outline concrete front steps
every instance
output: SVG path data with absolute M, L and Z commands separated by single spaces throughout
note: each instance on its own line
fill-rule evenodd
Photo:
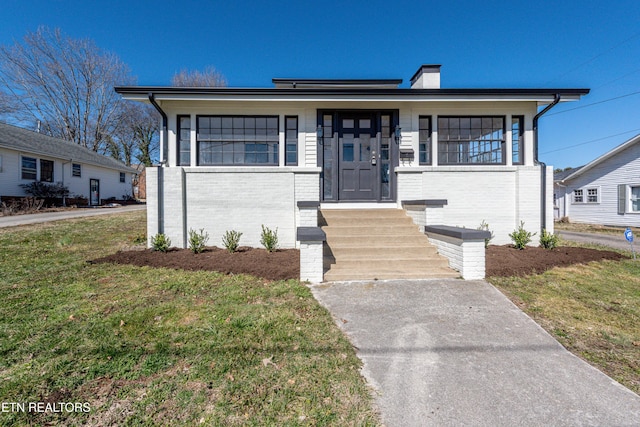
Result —
M 323 209 L 320 213 L 320 225 L 326 234 L 326 242 L 324 246 L 324 280 L 328 281 L 441 278 L 460 277 L 459 273 L 449 268 L 447 259 L 437 254 L 436 248 L 430 244 L 427 238 L 401 209 Z

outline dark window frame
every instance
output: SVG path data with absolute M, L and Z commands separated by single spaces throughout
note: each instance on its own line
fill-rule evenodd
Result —
M 432 148 L 432 134 L 433 128 L 432 121 L 432 116 L 419 116 L 419 165 L 432 165 L 431 146 Z M 424 119 L 428 121 L 428 125 L 427 129 L 423 129 L 423 123 Z
M 288 115 L 284 117 L 285 147 L 285 166 L 298 166 L 298 147 L 299 139 L 298 135 L 299 129 L 299 121 L 298 116 Z M 295 128 L 289 128 L 289 120 L 295 120 Z M 288 131 L 292 131 L 296 138 L 290 138 L 290 132 Z M 289 160 L 289 155 L 293 155 L 292 156 L 294 160 Z M 292 151 L 289 147 L 293 147 Z
M 21 156 L 21 179 L 26 180 L 37 181 L 37 167 L 38 159 L 33 157 Z M 33 164 L 33 167 L 25 166 L 25 160 Z
M 191 140 L 190 136 L 191 132 L 191 115 L 177 115 L 177 129 L 176 148 L 177 155 L 176 162 L 177 166 L 191 166 Z M 190 127 L 186 128 L 181 125 L 182 119 L 189 119 L 189 126 Z M 182 157 L 183 153 L 188 155 L 188 161 L 183 161 Z M 187 132 L 188 138 L 184 139 L 182 137 L 183 130 Z M 182 144 L 186 142 L 188 149 Z
M 279 153 L 280 147 L 280 115 L 197 115 L 196 123 L 197 166 L 263 166 L 276 167 L 280 165 Z M 209 120 L 209 126 L 205 127 L 200 124 L 205 120 Z M 210 156 L 211 160 L 204 162 L 204 154 Z M 203 144 L 208 144 L 208 149 L 205 153 Z M 203 134 L 202 129 L 208 129 L 208 134 Z M 221 127 L 215 127 L 219 121 Z M 266 159 L 266 161 L 257 161 L 261 159 Z M 275 120 L 274 126 L 270 125 Z M 220 160 L 216 161 L 217 156 Z
M 120 183 L 126 183 L 126 173 L 124 172 L 120 172 L 119 179 Z
M 465 165 L 486 165 L 490 166 L 506 164 L 506 116 L 496 115 L 476 116 L 472 115 L 464 116 L 438 116 L 438 164 L 454 166 Z M 497 157 L 498 161 L 491 161 L 482 160 L 478 161 L 462 160 L 463 156 L 468 159 L 475 158 L 480 159 L 490 157 Z M 473 129 L 480 129 L 480 137 L 474 137 Z M 469 120 L 469 128 L 462 127 L 461 122 Z M 495 120 L 501 121 L 502 126 L 498 128 L 493 125 Z M 491 126 L 485 128 L 485 120 L 491 120 Z M 473 126 L 480 119 L 480 128 Z M 457 129 L 453 126 L 456 120 L 458 121 Z M 452 156 L 459 157 L 455 161 L 451 160 Z M 443 125 L 443 120 L 447 120 L 447 126 Z M 446 139 L 443 130 L 447 128 Z M 499 131 L 499 137 L 492 135 Z M 454 150 L 446 149 L 450 147 L 458 148 Z M 485 130 L 492 130 L 486 134 Z M 489 150 L 483 149 L 488 146 Z M 469 137 L 464 138 L 465 134 Z
M 72 163 L 72 177 L 81 177 L 82 175 L 82 165 L 79 163 Z
M 40 181 L 45 182 L 54 183 L 54 170 L 55 164 L 53 160 L 43 159 L 39 159 L 40 167 Z
M 511 120 L 512 142 L 512 165 L 524 165 L 524 115 L 514 115 Z M 514 125 L 517 124 L 517 138 L 514 134 Z

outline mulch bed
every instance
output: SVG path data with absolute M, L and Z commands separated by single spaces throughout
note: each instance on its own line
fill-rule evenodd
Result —
M 283 249 L 270 253 L 263 249 L 240 247 L 236 253 L 229 253 L 224 249 L 209 246 L 205 251 L 199 254 L 194 254 L 190 249 L 172 249 L 165 253 L 154 251 L 150 249 L 134 251 L 120 251 L 112 255 L 95 260 L 94 263 L 105 263 L 128 264 L 140 266 L 162 267 L 195 271 L 203 270 L 220 272 L 226 274 L 248 274 L 272 280 L 296 279 L 300 277 L 299 267 L 300 261 L 299 249 Z
M 619 260 L 627 257 L 617 252 L 578 247 L 560 247 L 550 250 L 539 247 L 528 247 L 523 250 L 519 250 L 510 245 L 502 246 L 490 245 L 486 252 L 486 277 L 499 276 L 505 277 L 526 275 L 543 272 L 557 266 L 566 266 L 604 260 Z
M 156 252 L 149 249 L 142 250 L 120 251 L 112 255 L 92 261 L 98 263 L 130 264 L 140 266 L 163 267 L 196 271 L 201 270 L 216 271 L 226 274 L 248 274 L 271 280 L 299 279 L 299 269 L 300 255 L 297 249 L 285 249 L 270 253 L 263 249 L 244 247 L 240 247 L 238 252 L 232 254 L 221 248 L 209 247 L 203 253 L 195 254 L 188 249 L 172 249 L 166 253 Z M 486 252 L 486 276 L 521 276 L 543 272 L 554 267 L 604 260 L 619 260 L 625 258 L 621 253 L 578 247 L 560 247 L 553 250 L 548 250 L 538 247 L 528 247 L 524 250 L 517 250 L 512 245 L 500 246 L 490 245 Z

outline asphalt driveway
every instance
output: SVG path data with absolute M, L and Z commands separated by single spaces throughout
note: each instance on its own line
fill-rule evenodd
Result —
M 591 233 L 556 230 L 556 233 L 562 238 L 566 240 L 582 243 L 588 243 L 601 245 L 623 250 L 631 250 L 631 244 L 626 240 L 622 231 L 618 234 L 605 234 Z M 639 248 L 633 248 L 637 251 Z M 637 245 L 636 241 L 633 245 Z
M 48 222 L 60 220 L 84 217 L 110 214 L 140 210 L 145 210 L 147 205 L 126 205 L 128 206 L 89 208 L 81 208 L 56 212 L 45 212 L 33 214 L 6 216 L 0 217 L 0 228 L 23 225 Z
M 376 401 L 387 427 L 437 425 L 512 426 L 516 425 L 531 426 L 640 426 L 640 397 L 570 353 L 490 284 L 484 281 L 447 280 L 332 283 L 311 285 L 314 296 L 329 310 L 357 348 L 357 355 L 364 361 L 363 374 L 376 391 Z

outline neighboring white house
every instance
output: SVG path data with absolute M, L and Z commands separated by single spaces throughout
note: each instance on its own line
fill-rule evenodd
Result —
M 124 195 L 131 196 L 132 188 L 132 177 L 137 171 L 112 158 L 104 156 L 73 143 L 0 122 L 0 199 L 7 196 L 18 197 L 27 195 L 21 185 L 37 181 L 55 183 L 60 182 L 69 189 L 70 197 L 79 196 L 85 197 L 90 205 L 99 205 L 103 200 L 111 198 L 122 199 Z
M 584 166 L 557 174 L 554 178 L 554 192 L 557 218 L 568 217 L 571 222 L 624 226 L 640 226 L 640 136 L 639 134 Z
M 167 233 L 174 245 L 186 247 L 188 230 L 204 228 L 210 235 L 212 244 L 220 245 L 223 232 L 234 229 L 243 233 L 242 244 L 259 246 L 261 224 L 278 230 L 282 247 L 297 247 L 296 229 L 305 223 L 303 210 L 315 204 L 321 209 L 386 207 L 401 209 L 404 201 L 423 200 L 428 207 L 439 201 L 432 223 L 476 229 L 485 220 L 495 234 L 494 244 L 510 243 L 508 235 L 524 220 L 526 229 L 537 231 L 542 227 L 553 230 L 553 170 L 537 161 L 537 123 L 540 116 L 558 102 L 579 100 L 589 89 L 440 89 L 440 65 L 423 65 L 411 79 L 411 88 L 400 88 L 401 80 L 341 80 L 273 79 L 274 88 L 116 87 L 125 99 L 152 103 L 164 118 L 161 136 L 161 167 L 147 168 L 148 234 Z

